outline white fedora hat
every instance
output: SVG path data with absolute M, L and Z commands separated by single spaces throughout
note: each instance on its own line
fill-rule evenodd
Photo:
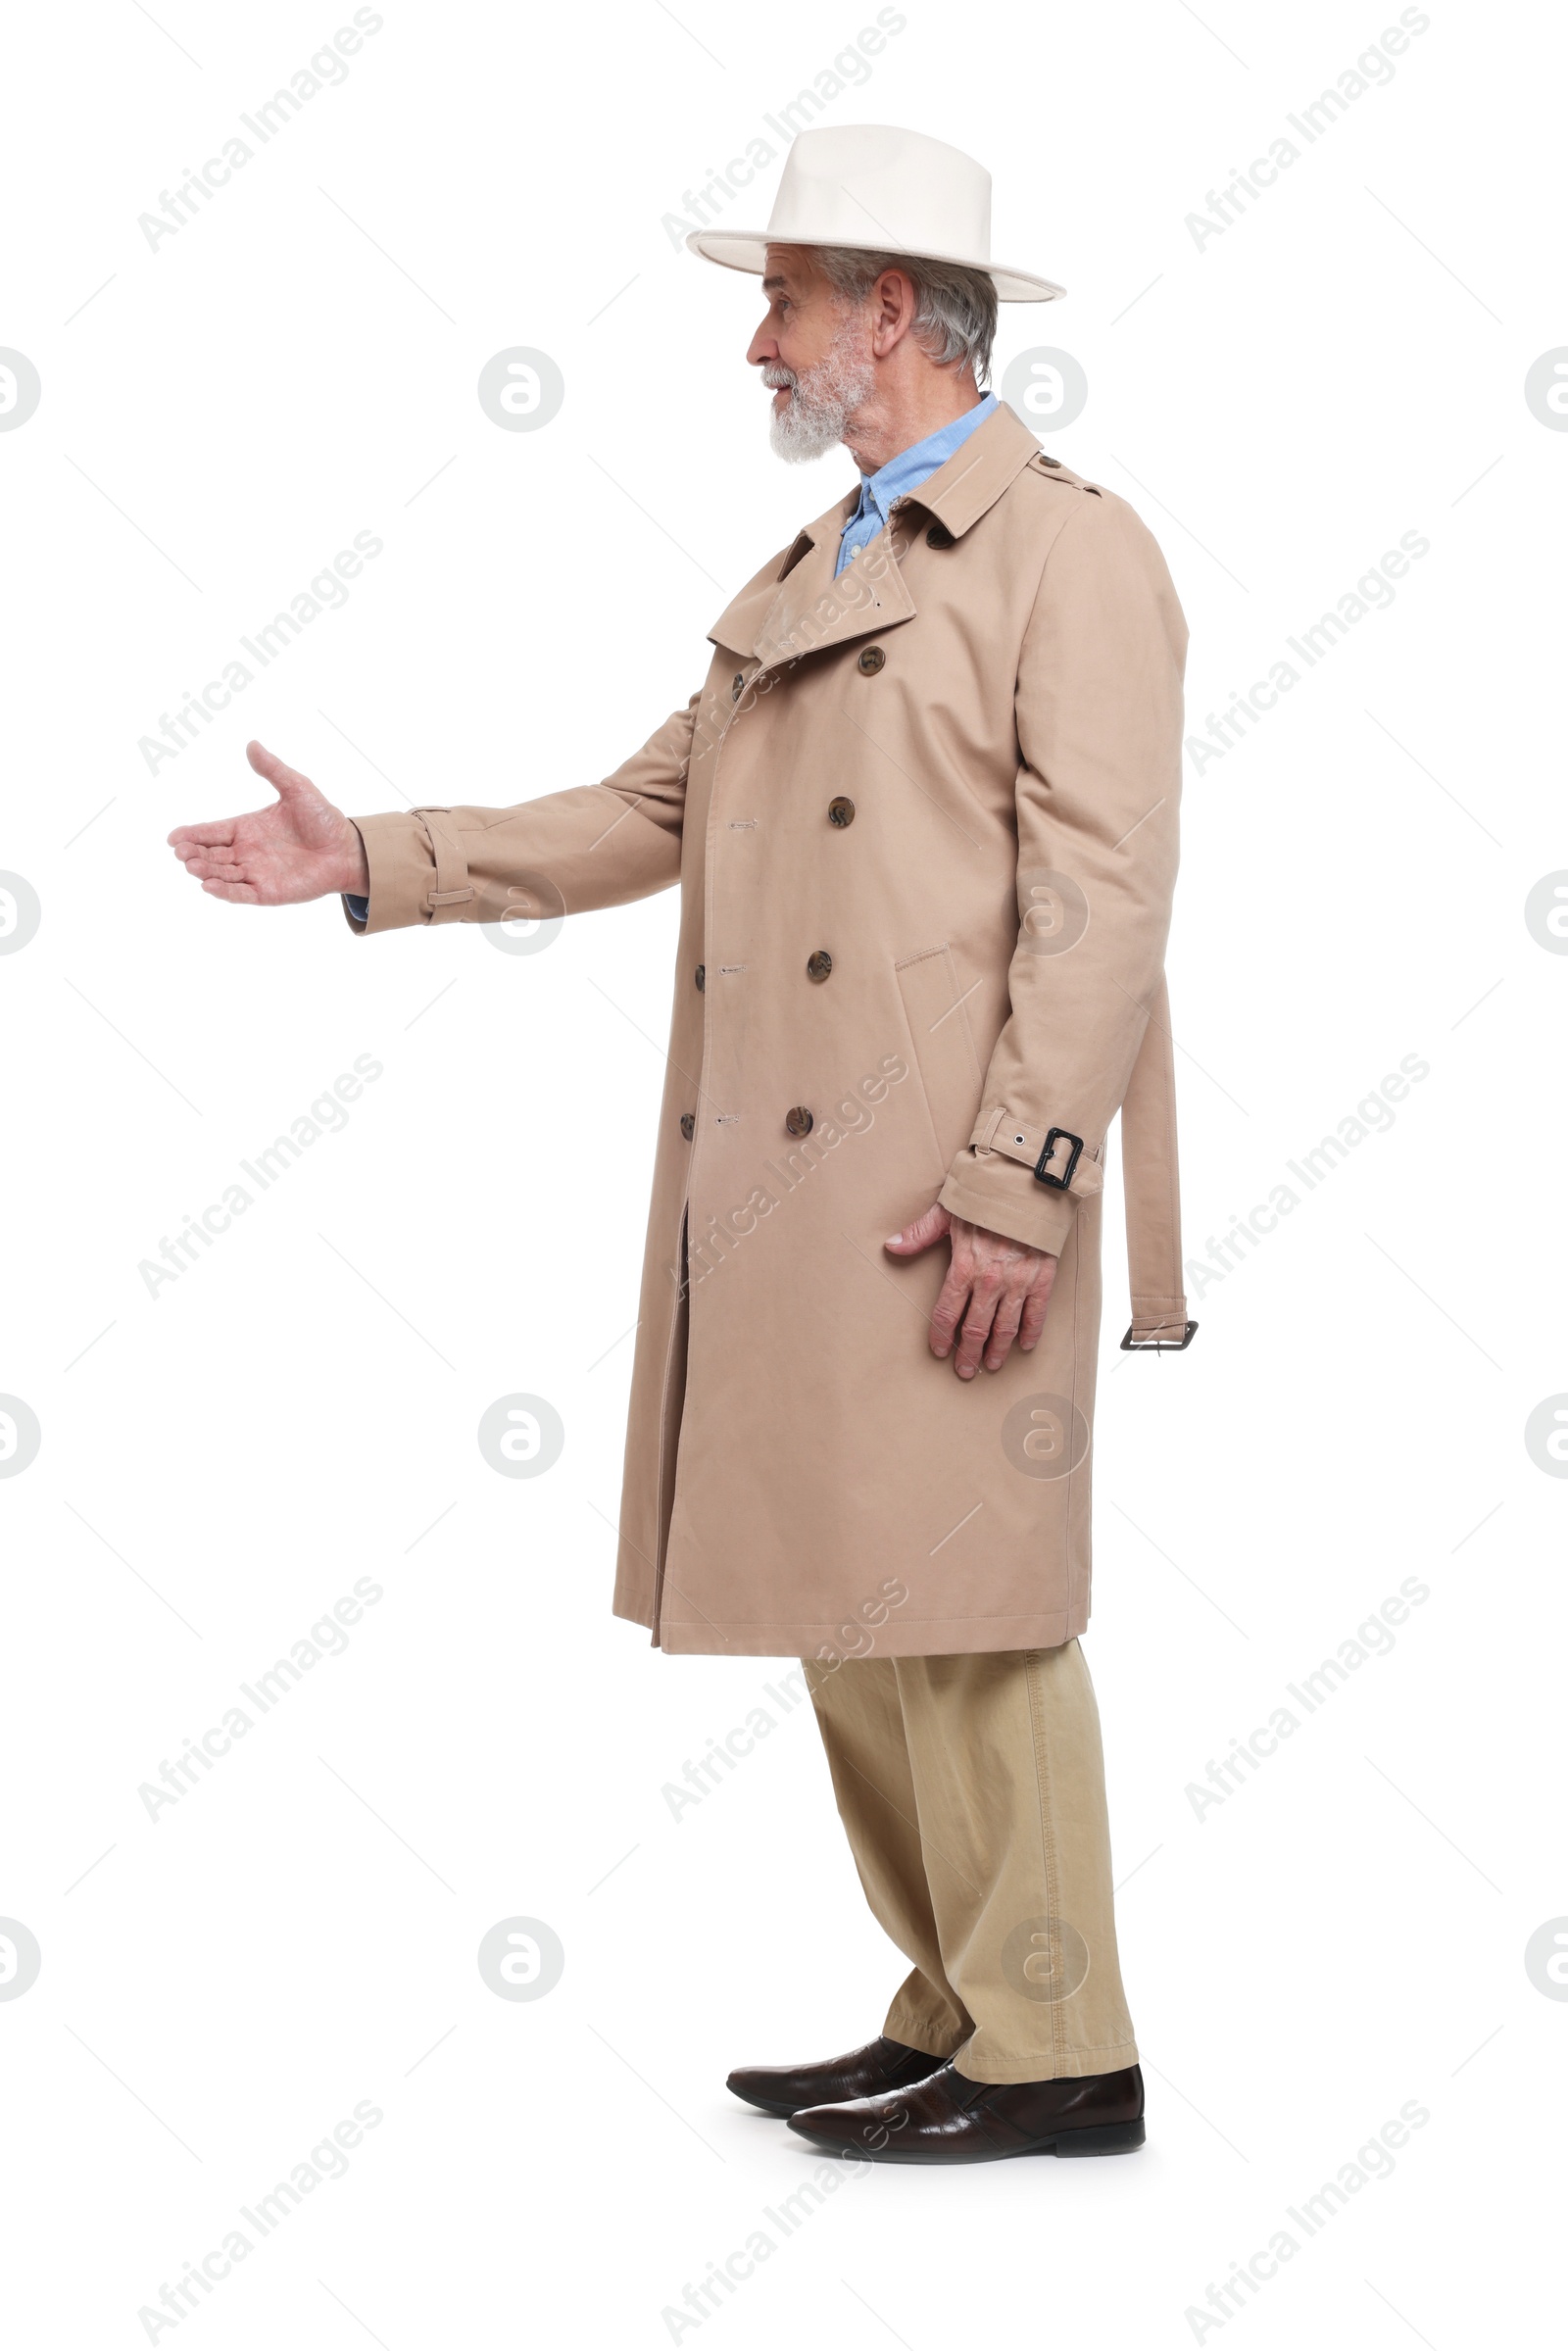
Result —
M 1035 302 L 1060 297 L 1065 289 L 1032 273 L 994 265 L 990 258 L 991 176 L 980 164 L 946 143 L 919 133 L 891 126 L 848 125 L 800 131 L 790 147 L 767 228 L 761 231 L 697 230 L 685 239 L 689 248 L 714 264 L 753 273 L 762 273 L 768 244 L 827 246 L 936 259 L 990 274 L 1001 301 Z

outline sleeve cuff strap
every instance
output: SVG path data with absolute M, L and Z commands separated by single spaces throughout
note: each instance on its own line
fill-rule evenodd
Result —
M 368 915 L 362 934 L 462 919 L 475 898 L 460 837 L 448 810 L 421 808 L 407 812 L 387 812 L 354 819 L 364 843 L 368 872 Z
M 950 1174 L 938 1197 L 940 1203 L 955 1215 L 1031 1247 L 1059 1256 L 1073 1226 L 1077 1207 L 1071 1194 L 1054 1193 L 1033 1183 L 1025 1193 L 1009 1168 L 1005 1184 L 988 1185 L 976 1166 Z
M 969 1148 L 982 1161 L 989 1152 L 1025 1164 L 1033 1175 L 1045 1151 L 1049 1135 L 1062 1130 L 1033 1124 L 1002 1108 L 981 1112 L 969 1137 Z M 1083 1198 L 1102 1191 L 1104 1178 L 1103 1143 L 1082 1148 L 1067 1191 Z M 1053 1148 L 1053 1173 L 1064 1163 L 1065 1147 L 1059 1144 Z M 1058 1189 L 1042 1185 L 1043 1191 Z

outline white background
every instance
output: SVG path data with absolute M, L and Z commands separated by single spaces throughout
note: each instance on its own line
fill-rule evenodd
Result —
M 40 370 L 38 413 L 0 440 L 9 672 L 0 864 L 38 892 L 38 936 L 1 962 L 9 1214 L 0 1384 L 39 1416 L 38 1458 L 1 1486 L 5 1839 L 0 1909 L 38 1937 L 40 1978 L 0 2012 L 14 2339 L 108 2348 L 362 2100 L 384 2116 L 350 2160 L 160 2341 L 227 2346 L 670 2341 L 664 2309 L 761 2227 L 778 2249 L 682 2342 L 937 2346 L 968 2339 L 1456 2346 L 1534 2337 L 1551 2235 L 1564 2007 L 1526 1976 L 1527 1939 L 1567 1908 L 1558 1789 L 1564 1486 L 1526 1454 L 1525 1418 L 1567 1385 L 1559 1247 L 1563 958 L 1526 930 L 1526 893 L 1567 862 L 1559 716 L 1564 436 L 1526 407 L 1526 368 L 1568 338 L 1560 230 L 1563 25 L 1541 11 L 1436 5 L 1401 58 L 1229 229 L 1199 246 L 1185 220 L 1398 19 L 1365 1 L 983 11 L 924 0 L 821 121 L 905 122 L 977 153 L 996 174 L 995 254 L 1065 283 L 1065 304 L 1004 313 L 997 366 L 1045 343 L 1081 362 L 1091 398 L 1053 451 L 1133 500 L 1162 542 L 1189 617 L 1195 731 L 1409 530 L 1431 550 L 1242 745 L 1193 772 L 1172 954 L 1189 1253 L 1198 1259 L 1408 1054 L 1431 1072 L 1241 1266 L 1201 1287 L 1199 1343 L 1178 1361 L 1123 1358 L 1120 1241 L 1109 1248 L 1093 1666 L 1105 1724 L 1125 1974 L 1150 2085 L 1143 2156 L 851 2179 L 786 2239 L 760 2216 L 811 2174 L 809 2150 L 725 2094 L 730 2065 L 819 2056 L 869 2036 L 903 1969 L 863 1911 L 806 1706 L 781 1714 L 768 1660 L 664 1659 L 608 1613 L 624 1402 L 676 913 L 672 898 L 572 921 L 547 954 L 504 955 L 475 928 L 353 940 L 335 904 L 263 914 L 204 898 L 163 846 L 171 825 L 257 805 L 241 746 L 258 733 L 350 809 L 523 798 L 608 773 L 702 678 L 706 629 L 738 584 L 852 479 L 849 458 L 779 465 L 744 357 L 758 290 L 676 250 L 662 221 L 875 18 L 833 0 L 763 11 L 630 0 L 586 13 L 389 2 L 353 65 L 156 252 L 137 222 L 348 19 L 317 0 L 255 9 L 97 3 L 13 24 L 1 161 L 9 252 L 0 337 Z M 137 744 L 363 529 L 384 553 L 193 745 L 150 774 Z M 156 1298 L 137 1267 L 363 1053 L 384 1065 L 349 1116 Z M 137 1793 L 364 1575 L 382 1590 L 349 1639 L 156 1822 Z M 1246 1785 L 1199 1817 L 1188 1789 L 1410 1576 L 1430 1596 Z M 1396 2160 L 1210 2333 L 1184 2315 L 1410 2100 L 1430 2113 Z M 474 1442 L 483 1408 L 517 1390 L 557 1405 L 566 1448 L 547 1477 L 500 1479 Z M 513 344 L 549 352 L 567 394 L 547 429 L 499 431 L 474 396 L 482 364 Z M 566 1970 L 545 1999 L 504 2002 L 479 1978 L 479 1936 L 518 1914 L 560 1934 Z M 677 1821 L 662 1789 L 760 1703 L 779 1719 L 754 1756 Z M 726 217 L 763 221 L 777 167 Z

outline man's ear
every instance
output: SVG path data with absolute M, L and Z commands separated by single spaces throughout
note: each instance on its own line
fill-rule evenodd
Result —
M 913 321 L 918 299 L 912 282 L 903 270 L 889 269 L 877 280 L 876 299 L 875 338 L 879 356 L 886 356 Z

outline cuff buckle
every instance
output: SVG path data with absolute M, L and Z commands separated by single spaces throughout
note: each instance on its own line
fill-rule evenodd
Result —
M 1084 1148 L 1083 1139 L 1057 1127 L 1052 1127 L 1047 1133 L 1043 1150 L 1034 1169 L 1035 1179 L 1046 1187 L 1061 1191 L 1067 1191 Z M 1050 1171 L 1049 1163 L 1054 1148 L 1058 1141 L 1070 1144 L 1071 1148 L 1064 1172 L 1057 1174 Z

